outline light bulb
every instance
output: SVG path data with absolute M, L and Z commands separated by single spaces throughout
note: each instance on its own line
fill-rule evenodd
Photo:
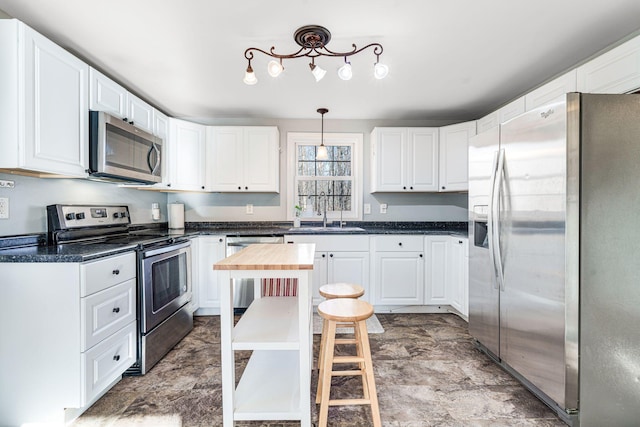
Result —
M 317 147 L 316 159 L 323 160 L 327 159 L 328 158 L 328 154 L 327 147 L 323 145 L 321 145 Z
M 377 62 L 374 66 L 374 77 L 377 79 L 381 79 L 385 78 L 388 74 L 389 70 L 388 68 L 389 67 L 384 64 Z
M 268 72 L 272 77 L 276 77 L 280 75 L 284 69 L 281 63 L 275 60 L 271 60 L 268 64 L 267 68 Z
M 254 72 L 253 71 L 252 67 L 249 65 L 246 71 L 245 76 L 243 80 L 244 83 L 248 85 L 252 85 L 256 84 L 258 80 L 257 79 Z
M 314 64 L 310 64 L 311 71 L 316 80 L 316 82 L 318 82 L 325 76 L 326 72 L 327 71 L 318 66 Z
M 345 80 L 350 80 L 352 77 L 352 68 L 350 63 L 345 63 L 343 66 L 338 69 L 338 75 L 340 79 Z

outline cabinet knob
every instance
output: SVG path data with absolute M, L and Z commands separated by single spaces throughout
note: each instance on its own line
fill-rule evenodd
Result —
M 223 242 L 223 238 L 221 238 L 220 237 L 219 242 Z
M 201 189 L 205 189 L 205 188 L 204 184 L 202 187 L 201 185 Z
M 168 182 L 167 187 L 171 187 L 171 183 L 169 183 Z
M 241 186 L 238 186 L 238 190 L 241 190 Z
M 442 190 L 446 189 L 445 186 L 442 186 L 441 189 L 444 189 Z
M 331 254 L 328 256 L 332 257 L 335 255 Z
M 120 308 L 118 307 L 116 307 L 111 310 L 115 313 L 119 313 L 120 312 Z
M 459 240 L 458 243 L 461 244 L 464 242 L 461 240 Z
M 326 256 L 326 254 L 322 254 L 322 257 L 325 258 Z
M 399 242 L 399 246 L 402 246 L 402 242 Z
M 129 124 L 134 125 L 134 121 L 129 121 Z
M 112 272 L 113 275 L 118 275 L 120 274 L 120 270 L 118 269 L 114 269 Z
M 419 258 L 420 256 L 422 259 L 423 255 L 424 254 L 419 254 Z
M 114 355 L 113 358 L 114 361 L 118 361 L 120 360 L 120 356 L 118 355 Z
M 248 186 L 245 186 L 245 190 L 248 190 Z
M 411 185 L 410 189 L 413 190 L 413 187 Z
M 403 189 L 406 190 L 407 188 L 408 187 L 404 186 Z
M 122 120 L 126 122 L 128 122 L 128 118 L 126 117 L 125 116 Z

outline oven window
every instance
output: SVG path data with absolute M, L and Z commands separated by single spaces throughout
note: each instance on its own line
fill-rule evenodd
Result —
M 182 253 L 178 255 L 156 262 L 152 266 L 153 287 L 152 296 L 153 305 L 152 309 L 154 313 L 158 311 L 171 302 L 186 292 L 187 288 L 187 270 L 186 266 L 187 260 L 187 253 Z

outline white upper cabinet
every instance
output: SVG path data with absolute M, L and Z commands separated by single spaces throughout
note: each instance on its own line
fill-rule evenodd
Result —
M 261 126 L 253 127 L 241 127 L 213 126 L 207 128 L 207 136 L 209 143 L 208 162 L 210 166 L 207 170 L 210 191 L 223 192 L 279 192 L 279 133 L 276 127 Z
M 374 129 L 371 134 L 371 149 L 372 169 L 371 192 L 425 192 L 438 191 L 438 128 L 392 128 L 380 127 Z
M 500 124 L 504 123 L 513 118 L 525 112 L 525 100 L 524 96 L 517 99 L 502 107 L 497 111 L 498 117 L 498 123 Z
M 123 119 L 141 129 L 150 133 L 154 133 L 153 107 L 128 91 L 122 86 L 112 80 L 94 68 L 90 68 L 89 72 L 90 90 L 90 110 L 103 111 Z
M 169 147 L 168 154 L 169 164 L 168 179 L 166 185 L 170 190 L 204 191 L 206 188 L 206 139 L 205 126 L 182 120 L 169 118 L 170 128 Z
M 88 65 L 14 18 L 0 21 L 0 168 L 46 175 L 54 175 L 76 177 L 86 177 L 88 164 Z
M 601 55 L 581 66 L 577 70 L 577 91 L 587 93 L 605 93 L 618 94 L 631 92 L 640 88 L 640 37 L 637 37 Z
M 525 95 L 525 109 L 528 111 L 544 105 L 552 101 L 560 96 L 570 92 L 575 92 L 577 87 L 577 71 L 574 69 L 534 90 Z
M 439 129 L 440 135 L 439 188 L 439 191 L 443 192 L 456 191 L 468 191 L 468 140 L 476 134 L 476 121 L 463 123 L 442 127 Z

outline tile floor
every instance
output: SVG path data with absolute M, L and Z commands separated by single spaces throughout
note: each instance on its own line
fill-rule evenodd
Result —
M 464 321 L 452 314 L 378 314 L 385 333 L 370 335 L 376 381 L 383 425 L 391 427 L 458 426 L 566 426 L 554 413 L 473 346 Z M 195 317 L 195 329 L 145 376 L 125 378 L 73 423 L 74 427 L 140 426 L 169 427 L 205 427 L 222 425 L 220 360 L 219 317 Z M 330 407 L 329 426 L 351 427 L 372 425 L 368 406 L 356 407 Z M 360 378 L 338 377 L 333 383 L 340 395 L 361 390 Z M 238 422 L 235 426 L 296 426 L 299 422 Z M 250 352 L 237 353 L 238 373 L 242 370 Z M 317 408 L 312 404 L 312 422 L 317 423 Z M 311 384 L 315 394 L 317 374 L 314 370 Z M 320 337 L 314 335 L 316 353 Z

